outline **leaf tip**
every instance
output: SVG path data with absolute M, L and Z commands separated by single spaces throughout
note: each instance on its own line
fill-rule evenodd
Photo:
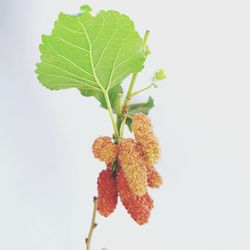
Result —
M 81 12 L 91 12 L 92 10 L 92 8 L 88 5 L 84 5 L 80 7 Z
M 154 107 L 155 105 L 154 104 L 154 100 L 150 95 L 147 102 L 147 103 L 150 107 Z

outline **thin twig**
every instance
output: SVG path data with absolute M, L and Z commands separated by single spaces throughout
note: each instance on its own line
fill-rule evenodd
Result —
M 131 94 L 131 98 L 132 97 L 139 94 L 140 93 L 141 93 L 155 86 L 154 84 L 150 84 L 150 85 L 140 90 L 136 91 Z
M 91 223 L 90 229 L 88 235 L 89 236 L 85 239 L 86 245 L 86 250 L 90 250 L 90 245 L 93 232 L 97 225 L 95 221 L 96 220 L 97 204 L 97 197 L 94 197 L 93 200 L 94 205 L 93 207 L 93 211 Z

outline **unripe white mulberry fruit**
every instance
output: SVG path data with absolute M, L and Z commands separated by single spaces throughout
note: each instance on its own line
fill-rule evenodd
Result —
M 113 143 L 111 137 L 105 136 L 101 136 L 103 137 L 98 137 L 94 142 L 92 148 L 93 153 L 95 158 L 100 159 L 98 160 L 103 161 L 108 164 L 109 163 L 111 163 L 115 161 L 117 157 L 117 145 Z

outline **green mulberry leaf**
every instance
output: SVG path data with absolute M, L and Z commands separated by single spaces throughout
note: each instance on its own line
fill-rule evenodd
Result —
M 147 115 L 148 115 L 150 110 L 154 107 L 154 101 L 152 97 L 149 97 L 147 102 L 143 103 L 141 103 L 133 104 L 129 105 L 128 112 L 128 116 L 126 120 L 126 123 L 130 130 L 131 130 L 132 117 L 137 113 L 139 113 L 141 112 Z
M 51 36 L 43 35 L 40 47 L 41 57 L 41 62 L 37 64 L 36 72 L 40 83 L 49 89 L 54 90 L 69 88 L 78 88 L 84 96 L 94 96 L 100 101 L 102 106 L 107 107 L 103 96 L 104 91 L 108 93 L 113 104 L 117 93 L 122 92 L 120 85 L 124 79 L 133 73 L 139 72 L 143 67 L 145 59 L 145 53 L 143 40 L 136 31 L 133 23 L 127 16 L 111 10 L 107 11 L 100 11 L 96 16 L 92 16 L 90 7 L 81 7 L 82 12 L 74 16 L 61 13 L 56 21 Z

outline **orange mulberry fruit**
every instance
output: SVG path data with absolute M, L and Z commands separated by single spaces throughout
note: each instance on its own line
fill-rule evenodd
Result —
M 115 209 L 117 204 L 118 199 L 117 188 L 116 179 L 113 175 L 112 177 L 112 172 L 110 168 L 108 168 L 100 172 L 97 183 L 98 195 L 97 205 L 97 209 L 101 215 L 106 217 L 110 215 Z
M 100 159 L 98 160 L 103 161 L 106 163 L 111 163 L 115 161 L 117 157 L 117 145 L 113 143 L 111 138 L 107 136 L 102 136 L 104 137 L 98 137 L 94 142 L 92 148 L 93 153 L 95 158 Z
M 148 186 L 152 188 L 159 188 L 162 184 L 163 183 L 162 178 L 156 169 L 150 166 L 148 166 L 147 169 L 147 178 Z
M 143 195 L 146 193 L 147 189 L 147 176 L 146 167 L 142 157 L 141 156 L 140 152 L 139 147 L 136 142 L 132 139 L 123 139 L 119 142 L 118 147 L 118 158 L 119 164 L 121 167 L 124 173 L 131 191 L 136 195 Z
M 151 210 L 153 207 L 153 201 L 151 197 L 150 197 L 148 193 L 146 193 L 142 196 L 138 196 L 133 193 L 130 188 L 128 184 L 124 172 L 123 174 L 123 170 L 119 167 L 117 175 L 117 187 L 118 193 L 123 204 L 127 211 L 136 222 L 140 225 L 146 224 L 148 221 L 150 217 Z
M 149 164 L 154 164 L 159 160 L 160 156 L 160 149 L 158 140 L 154 134 L 153 132 L 152 125 L 150 120 L 145 114 L 141 113 L 138 113 L 133 116 L 133 118 L 131 126 L 132 130 L 134 133 L 136 141 L 138 142 L 143 152 L 146 156 L 147 160 Z

